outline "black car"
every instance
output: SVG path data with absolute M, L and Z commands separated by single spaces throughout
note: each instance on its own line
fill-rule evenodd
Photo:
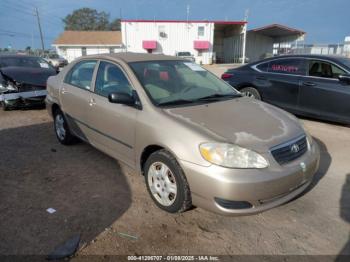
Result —
M 40 57 L 21 55 L 0 55 L 0 102 L 4 110 L 17 107 L 21 107 L 31 105 L 44 105 L 44 101 L 46 96 L 46 82 L 49 77 L 58 73 L 47 61 Z
M 226 71 L 222 76 L 223 79 L 247 96 L 262 100 L 280 107 L 297 115 L 302 115 L 343 123 L 350 123 L 350 58 L 341 57 L 307 55 L 295 55 L 291 56 L 282 56 L 271 58 Z

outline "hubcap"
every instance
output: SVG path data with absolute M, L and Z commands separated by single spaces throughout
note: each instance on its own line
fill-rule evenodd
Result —
M 151 192 L 154 197 L 161 205 L 165 206 L 169 206 L 173 204 L 176 198 L 177 194 L 177 186 L 176 182 L 175 177 L 172 172 L 167 165 L 161 162 L 154 162 L 150 167 L 148 171 L 148 184 Z
M 255 98 L 254 94 L 250 93 L 252 92 L 246 91 L 242 93 L 244 94 L 243 95 L 247 97 L 254 98 Z
M 66 133 L 66 131 L 64 127 L 64 120 L 62 115 L 61 114 L 57 114 L 55 120 L 55 127 L 56 133 L 60 140 L 64 140 Z

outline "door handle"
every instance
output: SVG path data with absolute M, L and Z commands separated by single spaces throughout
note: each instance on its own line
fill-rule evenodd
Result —
M 89 101 L 89 105 L 92 106 L 96 105 L 95 99 L 91 98 Z
M 307 82 L 303 82 L 301 83 L 305 86 L 316 86 L 316 84 L 312 82 L 306 81 Z
M 68 92 L 65 88 L 61 88 L 61 93 L 63 94 L 67 94 Z
M 262 76 L 260 76 L 255 78 L 258 80 L 267 80 L 267 78 Z

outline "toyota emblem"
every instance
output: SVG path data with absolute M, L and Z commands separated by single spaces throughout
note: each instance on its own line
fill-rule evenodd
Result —
M 292 148 L 290 149 L 292 153 L 298 153 L 300 149 L 298 144 L 294 144 L 290 147 Z

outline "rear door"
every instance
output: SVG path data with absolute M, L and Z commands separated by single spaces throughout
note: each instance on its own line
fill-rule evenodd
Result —
M 268 62 L 268 66 L 266 63 L 256 66 L 256 69 L 261 72 L 255 76 L 255 85 L 262 87 L 263 93 L 262 92 L 263 100 L 265 101 L 290 111 L 297 111 L 298 107 L 298 101 L 300 82 L 300 77 L 306 74 L 305 64 L 305 60 L 301 58 L 280 58 Z
M 89 105 L 90 97 L 92 90 L 92 81 L 95 69 L 97 62 L 96 60 L 83 60 L 74 65 L 72 69 L 68 72 L 60 90 L 60 95 L 61 107 L 66 116 L 70 126 L 74 133 L 86 140 L 88 140 L 88 135 L 89 130 L 86 124 L 89 111 Z
M 115 92 L 123 92 L 131 95 L 134 93 L 131 83 L 123 70 L 119 65 L 106 61 L 100 61 L 98 70 L 96 76 L 94 91 L 91 95 L 90 107 L 88 119 L 88 123 L 93 129 L 93 144 L 101 150 L 114 157 L 132 166 L 135 164 L 135 157 L 134 153 L 136 117 L 139 110 L 133 107 L 120 104 L 110 103 L 108 99 L 108 94 Z
M 336 120 L 350 120 L 350 86 L 342 83 L 338 79 L 339 74 L 347 74 L 346 70 L 340 66 L 330 61 L 314 59 L 310 59 L 308 62 L 308 76 L 302 77 L 301 82 L 300 97 L 299 108 L 309 114 Z

